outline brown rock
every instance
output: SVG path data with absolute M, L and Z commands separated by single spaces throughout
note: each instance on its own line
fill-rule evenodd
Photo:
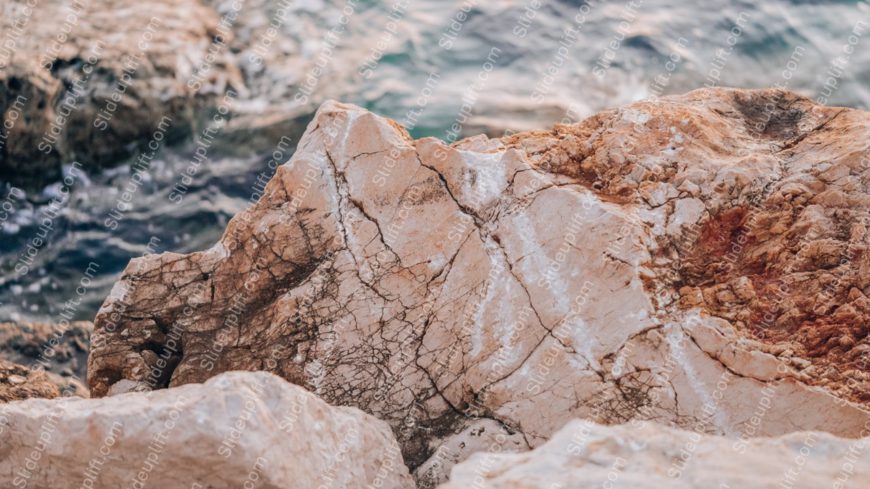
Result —
M 222 28 L 220 15 L 197 0 L 146 2 L 135 0 L 76 1 L 47 0 L 33 3 L 22 0 L 12 0 L 0 21 L 0 31 L 13 33 L 14 45 L 0 54 L 0 116 L 15 123 L 0 139 L 0 175 L 14 184 L 41 184 L 57 179 L 63 163 L 79 160 L 98 166 L 116 163 L 131 154 L 131 143 L 142 144 L 150 141 L 158 129 L 163 133 L 158 142 L 172 141 L 190 133 L 201 108 L 207 106 L 229 86 L 242 91 L 239 73 L 225 47 L 212 47 L 213 38 L 223 32 L 229 41 L 232 37 L 232 28 Z M 215 63 L 206 62 L 211 48 Z
M 221 241 L 209 250 L 184 256 L 172 253 L 133 259 L 97 315 L 88 375 L 93 394 L 103 396 L 115 385 L 157 388 L 199 382 L 226 370 L 269 370 L 322 396 L 327 402 L 358 407 L 391 423 L 410 467 L 427 467 L 417 478 L 422 488 L 443 481 L 450 466 L 467 455 L 455 453 L 461 439 L 493 440 L 503 446 L 537 447 L 574 416 L 609 424 L 645 418 L 704 432 L 739 436 L 776 435 L 804 429 L 858 437 L 867 414 L 859 383 L 830 383 L 825 370 L 805 376 L 764 350 L 790 340 L 805 363 L 863 370 L 849 352 L 867 342 L 866 321 L 841 323 L 811 314 L 823 283 L 836 284 L 828 301 L 844 302 L 852 287 L 870 293 L 870 263 L 848 233 L 870 202 L 856 175 L 864 175 L 869 114 L 853 110 L 824 108 L 785 91 L 701 90 L 601 113 L 580 123 L 498 139 L 474 137 L 449 146 L 431 138 L 414 141 L 396 124 L 353 106 L 328 102 L 319 110 L 291 161 L 279 169 L 259 203 L 232 219 Z M 814 194 L 836 185 L 854 201 L 853 208 L 795 207 L 802 193 Z M 687 179 L 698 187 L 699 201 L 677 204 Z M 832 252 L 847 248 L 856 250 L 851 260 L 830 269 Z M 857 340 L 851 350 L 830 347 L 826 340 L 847 334 Z M 471 435 L 482 422 L 497 430 L 483 438 Z M 774 300 L 783 282 L 791 287 L 783 301 Z M 808 248 L 799 246 L 805 237 L 825 243 Z M 772 222 L 782 223 L 786 232 L 771 234 Z M 680 291 L 706 291 L 680 301 Z M 836 274 L 840 282 L 822 282 L 824 274 Z M 845 177 L 831 168 L 847 165 Z M 758 406 L 768 406 L 758 422 Z
M 93 323 L 82 321 L 77 321 L 67 324 L 31 322 L 27 323 L 0 323 L 0 359 L 46 372 L 48 380 L 54 383 L 62 394 L 88 397 L 88 390 L 85 384 L 90 335 L 93 329 Z
M 60 391 L 56 383 L 52 381 L 46 373 L 38 371 L 0 359 L 0 402 L 6 402 L 31 398 L 55 398 L 60 396 Z

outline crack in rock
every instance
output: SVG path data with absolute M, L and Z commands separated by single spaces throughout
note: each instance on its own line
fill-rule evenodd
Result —
M 870 265 L 866 227 L 869 116 L 862 111 L 825 108 L 786 91 L 707 89 L 599 113 L 579 123 L 492 140 L 480 136 L 448 146 L 434 139 L 412 140 L 394 123 L 354 106 L 329 102 L 320 108 L 291 161 L 279 168 L 260 201 L 230 222 L 218 248 L 188 255 L 165 254 L 132 260 L 120 280 L 126 296 L 107 298 L 97 317 L 87 379 L 95 396 L 104 396 L 119 382 L 146 383 L 168 345 L 169 332 L 179 330 L 177 365 L 161 374 L 155 388 L 195 383 L 229 370 L 268 370 L 315 393 L 331 404 L 357 407 L 390 423 L 420 487 L 433 487 L 444 480 L 452 465 L 498 441 L 506 451 L 538 447 L 569 420 L 580 417 L 608 424 L 647 419 L 693 430 L 701 422 L 710 433 L 744 433 L 768 384 L 778 392 L 754 436 L 816 429 L 842 436 L 858 436 L 867 416 Z

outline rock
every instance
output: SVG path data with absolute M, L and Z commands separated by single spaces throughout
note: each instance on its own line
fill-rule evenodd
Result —
M 724 438 L 664 427 L 653 423 L 640 422 L 617 426 L 608 426 L 577 420 L 568 424 L 543 446 L 527 453 L 478 453 L 452 470 L 449 482 L 438 489 L 529 489 L 627 487 L 639 489 L 748 488 L 786 487 L 796 489 L 867 487 L 870 482 L 870 452 L 864 449 L 870 438 L 855 440 L 838 438 L 826 433 L 800 432 L 776 438 L 758 438 L 744 443 Z M 865 435 L 870 435 L 869 423 Z
M 193 130 L 202 109 L 213 106 L 229 87 L 240 92 L 244 87 L 238 70 L 220 40 L 222 35 L 226 44 L 232 37 L 231 24 L 197 0 L 142 2 L 137 0 L 75 1 L 48 0 L 37 2 L 13 0 L 0 20 L 0 30 L 11 33 L 0 55 L 0 112 L 10 127 L 0 134 L 0 177 L 17 185 L 35 186 L 59 179 L 62 165 L 78 160 L 90 168 L 115 164 L 132 154 L 136 147 L 153 141 L 157 145 L 182 138 Z M 20 29 L 27 35 L 13 35 Z
M 150 393 L 131 393 L 98 400 L 22 401 L 0 406 L 0 486 L 7 487 L 98 488 L 143 487 L 192 488 L 223 487 L 256 487 L 266 489 L 320 487 L 410 489 L 414 484 L 401 459 L 399 448 L 387 425 L 354 408 L 331 407 L 307 391 L 268 373 L 232 372 L 212 379 L 205 383 Z
M 341 43 L 343 37 L 363 39 L 382 35 L 393 5 L 308 4 L 281 0 L 175 0 L 39 1 L 11 0 L 8 11 L 0 21 L 0 30 L 11 33 L 0 52 L 0 116 L 14 124 L 10 130 L 0 129 L 0 177 L 25 188 L 37 190 L 44 184 L 60 180 L 64 165 L 76 160 L 88 170 L 126 162 L 140 150 L 135 166 L 142 168 L 155 156 L 149 146 L 174 143 L 207 129 L 216 110 L 221 111 L 220 137 L 210 142 L 211 154 L 251 156 L 271 152 L 278 143 L 295 144 L 317 106 L 329 98 L 358 97 L 362 60 L 369 59 L 372 49 L 365 43 Z M 405 32 L 397 31 L 397 42 L 414 42 Z M 402 13 L 408 9 L 407 1 L 402 3 Z M 64 123 L 51 124 L 60 116 Z M 124 11 L 120 19 L 113 13 Z
M 0 323 L 0 359 L 38 370 L 46 372 L 48 380 L 54 383 L 64 395 L 73 395 L 81 397 L 88 397 L 88 390 L 85 384 L 88 352 L 93 324 L 86 321 L 77 321 L 70 323 L 42 323 L 38 322 Z
M 866 357 L 850 353 L 868 342 L 863 297 L 870 292 L 870 256 L 853 230 L 870 203 L 865 184 L 869 114 L 856 110 L 825 108 L 789 92 L 710 89 L 603 112 L 582 122 L 498 139 L 476 136 L 449 146 L 431 138 L 414 141 L 399 125 L 357 107 L 333 102 L 321 106 L 291 161 L 279 168 L 259 202 L 231 220 L 221 241 L 204 253 L 151 255 L 132 260 L 97 315 L 88 372 L 93 395 L 102 396 L 123 379 L 157 388 L 199 382 L 226 370 L 268 370 L 313 391 L 330 403 L 357 407 L 391 423 L 410 468 L 439 466 L 442 473 L 417 477 L 421 488 L 443 482 L 450 465 L 466 455 L 446 452 L 485 420 L 502 427 L 496 437 L 507 446 L 520 439 L 526 449 L 541 445 L 570 419 L 580 417 L 611 425 L 641 418 L 735 437 L 776 436 L 800 429 L 858 437 L 867 416 Z M 812 193 L 836 186 L 850 200 L 850 208 L 797 207 L 787 186 L 798 182 Z M 765 350 L 783 343 L 804 361 L 832 369 L 804 375 Z M 828 302 L 853 304 L 841 317 L 812 315 L 815 305 Z M 827 250 L 854 249 L 853 259 L 831 270 Z M 678 204 L 685 180 L 698 187 L 698 201 Z M 801 240 L 835 240 L 840 246 L 801 246 Z M 855 347 L 827 341 L 845 335 L 855 338 Z M 854 382 L 835 373 L 848 370 L 863 372 Z M 775 297 L 779 284 L 790 287 L 784 301 Z M 774 222 L 787 231 L 773 236 Z M 830 297 L 818 295 L 830 283 Z
M 493 450 L 511 452 L 527 450 L 528 444 L 522 434 L 506 430 L 504 426 L 491 419 L 482 419 L 469 423 L 468 427 L 462 431 L 446 438 L 433 455 L 423 464 L 416 469 L 415 477 L 420 483 L 417 487 L 426 487 L 431 485 L 433 481 L 442 480 L 452 466 L 458 462 L 466 459 L 473 453 Z
M 31 398 L 55 398 L 61 395 L 57 384 L 44 372 L 38 371 L 0 359 L 0 403 Z
M 130 392 L 139 391 L 148 391 L 147 384 L 139 382 L 134 382 L 126 379 L 122 379 L 122 380 L 112 385 L 108 393 L 109 396 L 116 395 Z

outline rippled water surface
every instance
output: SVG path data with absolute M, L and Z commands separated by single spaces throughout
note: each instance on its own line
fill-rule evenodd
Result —
M 548 2 L 533 0 L 453 1 L 407 0 L 408 8 L 390 25 L 391 2 L 361 2 L 322 77 L 304 107 L 292 100 L 305 76 L 305 68 L 249 74 L 246 81 L 262 96 L 244 102 L 248 108 L 294 107 L 297 124 L 285 134 L 294 145 L 317 103 L 329 97 L 355 103 L 413 126 L 411 134 L 452 140 L 455 136 L 449 129 L 466 105 L 471 111 L 461 130 L 464 135 L 542 128 L 561 120 L 583 118 L 601 109 L 657 95 L 680 93 L 709 84 L 744 87 L 786 87 L 831 104 L 867 108 L 870 97 L 870 17 L 866 2 L 780 1 L 750 2 L 720 1 Z M 129 162 L 32 193 L 10 197 L 0 231 L 0 319 L 59 319 L 60 314 L 89 320 L 130 258 L 144 253 L 150 241 L 152 251 L 187 252 L 207 248 L 217 240 L 230 217 L 249 204 L 260 172 L 268 173 L 275 140 L 225 143 L 214 146 L 178 204 L 171 196 L 195 149 L 191 141 L 164 148 L 155 158 L 143 182 L 129 198 L 131 205 L 118 220 L 110 214 L 130 181 Z M 282 29 L 286 66 L 302 66 L 322 48 L 324 33 L 334 26 L 344 2 L 311 1 L 296 1 Z M 379 41 L 387 45 L 376 65 L 368 63 Z M 246 8 L 269 10 L 268 1 L 249 2 Z M 53 197 L 64 197 L 56 213 L 46 206 Z M 292 155 L 292 145 L 279 155 L 285 160 Z M 420 115 L 409 119 L 407 110 L 417 108 Z M 119 221 L 117 227 L 107 225 L 107 220 Z

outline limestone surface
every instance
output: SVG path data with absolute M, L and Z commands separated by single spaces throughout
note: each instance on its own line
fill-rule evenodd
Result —
M 303 389 L 268 373 L 232 372 L 211 379 L 206 383 L 147 393 L 132 393 L 94 400 L 52 400 L 34 399 L 0 405 L 0 487 L 64 488 L 88 487 L 99 488 L 140 487 L 180 488 L 251 487 L 266 489 L 308 488 L 362 488 L 413 489 L 413 482 L 402 460 L 400 450 L 387 424 L 353 408 L 330 406 Z
M 549 442 L 530 452 L 513 454 L 497 453 L 478 453 L 453 469 L 450 482 L 438 489 L 551 489 L 560 488 L 583 489 L 622 487 L 637 489 L 752 488 L 788 487 L 793 489 L 860 488 L 870 486 L 870 438 L 844 439 L 817 432 L 797 432 L 777 438 L 757 438 L 744 444 L 722 437 L 702 435 L 650 423 L 640 422 L 617 426 L 604 426 L 576 419 L 558 432 Z M 869 423 L 864 435 L 870 435 Z
M 870 197 L 867 148 L 870 114 L 857 110 L 823 107 L 787 91 L 707 89 L 606 111 L 579 123 L 497 139 L 476 136 L 448 146 L 433 138 L 413 140 L 400 125 L 354 106 L 332 102 L 322 105 L 290 161 L 279 168 L 259 202 L 234 218 L 214 248 L 188 255 L 168 253 L 133 259 L 97 314 L 87 377 L 94 396 L 136 388 L 156 389 L 202 381 L 227 370 L 269 370 L 334 404 L 354 406 L 389 422 L 422 488 L 444 481 L 450 465 L 488 446 L 534 448 L 575 417 L 612 425 L 640 418 L 739 439 L 811 429 L 845 437 L 859 437 L 868 415 L 870 272 L 866 219 Z

